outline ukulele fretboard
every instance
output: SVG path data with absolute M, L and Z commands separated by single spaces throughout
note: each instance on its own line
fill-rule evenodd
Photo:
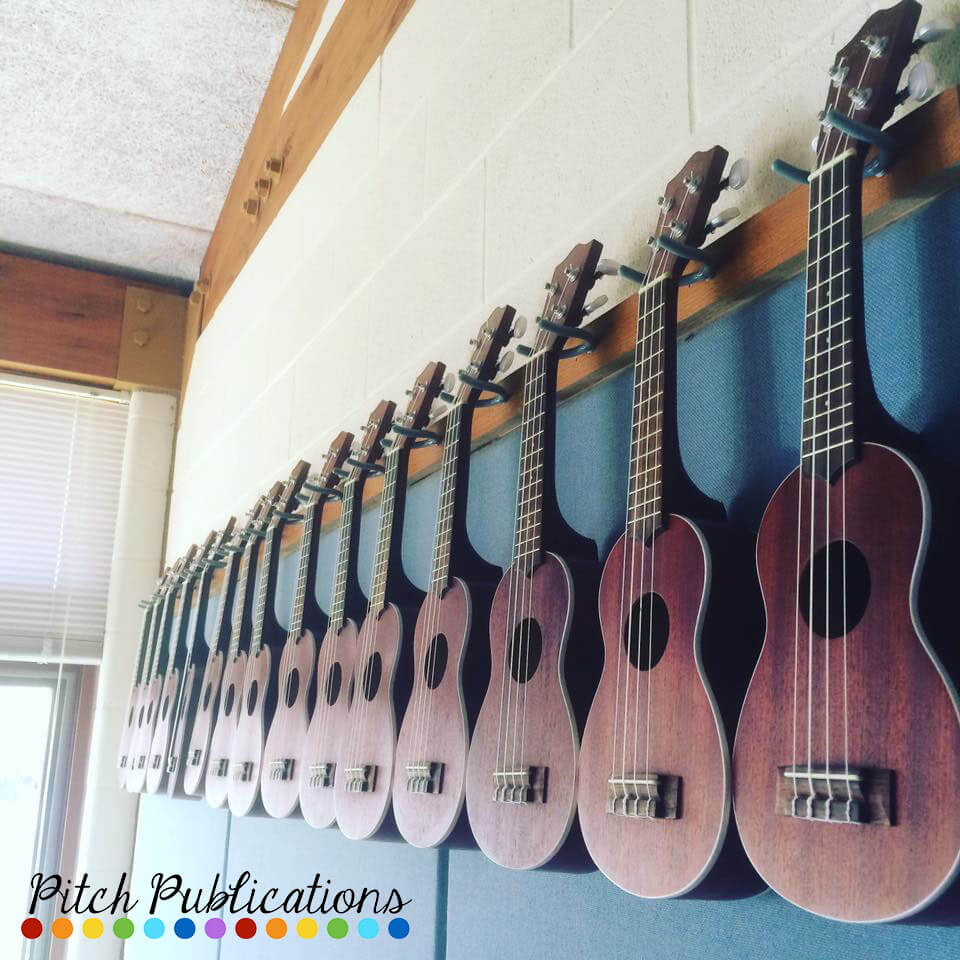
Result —
M 543 489 L 544 477 L 545 437 L 548 402 L 547 394 L 549 365 L 551 361 L 548 350 L 542 350 L 532 358 L 528 365 L 524 383 L 521 430 L 521 442 L 513 558 L 516 565 L 526 573 L 535 567 L 540 555 L 542 538 Z
M 338 548 L 331 608 L 331 623 L 337 629 L 343 626 L 348 585 L 354 510 L 358 490 L 362 487 L 358 477 L 350 477 L 343 483 L 343 496 L 338 538 Z
M 440 491 L 430 584 L 432 592 L 442 593 L 449 580 L 452 544 L 454 531 L 460 441 L 465 405 L 460 402 L 449 411 L 445 433 L 441 472 Z

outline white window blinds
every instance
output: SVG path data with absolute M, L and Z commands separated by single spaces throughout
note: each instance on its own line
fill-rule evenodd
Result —
M 128 411 L 127 394 L 68 387 L 19 377 L 0 377 L 0 658 L 34 660 L 59 659 L 62 648 L 68 662 L 97 662 L 101 655 Z

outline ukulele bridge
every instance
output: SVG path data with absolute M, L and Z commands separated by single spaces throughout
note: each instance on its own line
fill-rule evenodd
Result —
M 189 760 L 190 767 L 195 767 L 200 765 L 202 758 L 202 751 L 200 748 L 196 748 L 192 753 Z
M 176 772 L 178 764 L 178 755 L 171 753 L 168 757 L 166 767 L 168 774 L 173 774 Z
M 607 813 L 634 819 L 666 820 L 679 819 L 681 777 L 667 774 L 645 773 L 630 776 L 612 777 L 608 779 Z
M 214 777 L 226 777 L 229 767 L 229 758 L 220 758 L 210 763 L 210 771 Z
M 360 765 L 346 768 L 345 773 L 345 791 L 352 793 L 372 793 L 375 789 L 376 785 L 377 769 L 376 765 Z
M 496 802 L 521 804 L 546 802 L 547 766 L 531 766 L 517 769 L 496 770 L 493 774 L 494 793 L 492 798 Z
M 128 761 L 128 757 L 125 753 L 121 758 L 119 766 L 120 766 L 120 769 L 126 769 Z
M 333 786 L 335 776 L 336 764 L 331 762 L 321 763 L 311 765 L 309 769 L 310 773 L 309 782 L 311 787 L 320 788 L 328 788 Z
M 893 825 L 893 770 L 874 768 L 848 767 L 843 764 L 831 765 L 822 764 L 810 766 L 780 766 L 777 781 L 776 814 L 804 820 L 848 824 Z
M 270 761 L 269 766 L 269 779 L 273 781 L 288 781 L 292 780 L 294 772 L 295 762 L 294 758 L 281 758 Z
M 252 761 L 237 761 L 233 767 L 233 778 L 235 782 L 240 782 L 245 783 L 250 781 L 253 776 L 254 764 Z
M 412 793 L 429 794 L 439 794 L 442 789 L 442 784 L 444 764 L 439 762 L 422 761 L 406 765 L 407 777 L 407 791 Z

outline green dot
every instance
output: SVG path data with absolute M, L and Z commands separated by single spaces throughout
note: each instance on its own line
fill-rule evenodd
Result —
M 125 917 L 121 917 L 114 922 L 113 927 L 113 931 L 116 937 L 120 939 L 127 939 L 131 937 L 135 930 L 133 922 L 129 919 Z
M 327 925 L 327 931 L 330 936 L 335 939 L 342 939 L 348 934 L 348 924 L 343 918 L 332 918 Z

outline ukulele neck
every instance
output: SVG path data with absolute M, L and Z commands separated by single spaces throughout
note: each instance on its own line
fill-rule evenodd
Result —
M 278 520 L 272 522 L 267 534 L 261 562 L 261 571 L 257 586 L 257 595 L 254 611 L 253 626 L 249 647 L 250 657 L 255 656 L 260 650 L 263 640 L 263 629 L 267 605 L 271 592 L 274 569 L 274 557 L 276 544 L 279 539 L 282 528 L 282 521 Z
M 862 175 L 862 158 L 856 151 L 849 150 L 823 163 L 810 176 L 803 367 L 803 389 L 801 461 L 804 473 L 828 480 L 855 458 L 854 358 L 862 272 L 862 256 L 860 244 L 860 194 Z
M 149 641 L 151 637 L 155 611 L 160 601 L 154 601 L 145 607 L 138 650 L 135 677 L 135 687 L 142 682 L 145 666 L 148 659 Z
M 243 551 L 238 583 L 235 594 L 231 622 L 231 634 L 228 660 L 233 660 L 238 655 L 242 636 L 250 584 L 255 578 L 259 545 L 256 537 L 251 537 Z
M 356 503 L 362 492 L 363 482 L 362 476 L 354 476 L 344 481 L 338 539 L 337 557 L 335 570 L 330 622 L 334 629 L 339 630 L 345 623 L 347 598 L 349 590 L 350 573 L 353 567 L 355 560 L 359 527 L 359 513 L 356 509 Z
M 402 528 L 402 495 L 405 484 L 409 455 L 405 446 L 390 450 L 386 456 L 381 509 L 368 613 L 377 615 L 384 609 L 389 584 L 398 559 L 400 532 Z
M 628 483 L 627 532 L 637 540 L 646 540 L 660 529 L 664 522 L 663 492 L 664 470 L 664 452 L 669 428 L 671 373 L 670 365 L 676 333 L 676 283 L 669 274 L 664 274 L 647 284 L 639 293 L 635 356 L 631 438 Z
M 469 443 L 470 410 L 466 404 L 458 403 L 450 411 L 447 417 L 442 458 L 440 488 L 430 585 L 431 591 L 440 596 L 449 582 L 453 545 L 456 533 L 458 494 L 457 486 L 463 442 Z
M 290 637 L 298 637 L 302 631 L 307 590 L 311 565 L 312 548 L 316 515 L 319 508 L 319 502 L 315 499 L 305 507 L 297 579 L 291 615 L 291 621 L 289 633 Z
M 225 612 L 229 604 L 231 604 L 234 596 L 237 578 L 237 573 L 240 563 L 240 552 L 230 552 L 225 571 L 221 596 L 217 611 L 217 615 L 212 636 L 213 640 L 210 647 L 211 653 L 220 646 L 226 617 Z M 198 627 L 202 635 L 202 622 Z

